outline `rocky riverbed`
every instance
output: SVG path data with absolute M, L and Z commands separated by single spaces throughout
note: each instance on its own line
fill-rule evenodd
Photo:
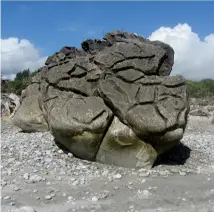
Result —
M 130 169 L 106 165 L 78 159 L 55 143 L 53 138 L 50 133 L 24 133 L 19 129 L 11 125 L 10 121 L 2 121 L 1 144 L 1 203 L 3 212 L 13 211 L 22 212 L 56 212 L 89 211 L 93 212 L 97 211 L 120 212 L 162 212 L 160 211 L 181 212 L 214 212 L 214 125 L 211 125 L 211 117 L 204 117 L 190 116 L 188 122 L 187 128 L 181 143 L 172 150 L 161 157 L 154 168 L 149 171 L 142 169 Z

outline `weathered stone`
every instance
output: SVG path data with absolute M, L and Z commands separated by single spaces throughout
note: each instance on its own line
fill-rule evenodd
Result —
M 14 123 L 25 131 L 41 131 L 49 128 L 56 141 L 65 147 L 75 156 L 89 160 L 96 160 L 103 163 L 113 164 L 118 166 L 151 168 L 158 155 L 163 153 L 177 144 L 183 136 L 187 122 L 187 116 L 189 112 L 189 106 L 185 80 L 182 76 L 169 76 L 174 62 L 174 51 L 170 46 L 159 41 L 152 41 L 136 35 L 121 31 L 113 31 L 105 35 L 103 40 L 87 40 L 82 42 L 82 49 L 65 46 L 58 52 L 49 57 L 46 62 L 46 66 L 40 69 L 39 73 L 33 78 L 32 83 L 22 94 L 22 103 L 14 118 Z
M 22 103 L 18 110 L 15 114 L 12 120 L 12 121 L 16 126 L 20 127 L 23 131 L 28 132 L 44 131 L 48 131 L 48 126 L 40 107 L 38 100 L 39 96 L 41 95 L 39 91 L 39 84 L 30 84 L 25 91 L 25 95 L 26 95 L 22 101 Z
M 114 119 L 105 137 L 104 138 L 97 155 L 96 160 L 100 162 L 109 164 L 114 165 L 128 167 L 142 167 L 151 168 L 155 160 L 156 160 L 157 154 L 154 148 L 150 144 L 146 143 L 138 138 L 135 134 L 132 129 L 120 122 L 120 120 L 115 116 Z
M 93 40 L 89 39 L 83 42 L 82 43 L 81 45 L 84 50 L 84 51 L 92 53 L 96 53 L 94 52 L 99 51 L 103 49 L 108 46 L 109 46 L 107 42 L 103 40 Z
M 56 140 L 61 143 L 69 150 L 75 155 L 81 158 L 92 160 L 94 159 L 98 150 L 104 134 L 112 117 L 112 113 L 108 107 L 106 107 L 102 99 L 98 97 L 81 97 L 77 98 L 66 99 L 55 102 L 54 107 L 49 114 L 49 123 L 50 129 Z

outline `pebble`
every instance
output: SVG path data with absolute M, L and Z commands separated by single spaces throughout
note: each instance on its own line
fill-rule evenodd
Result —
M 73 197 L 72 196 L 68 196 L 67 198 L 69 201 L 73 200 Z
M 57 194 L 53 193 L 49 195 L 52 197 L 55 197 L 56 195 Z
M 63 153 L 63 149 L 62 151 L 61 149 L 57 151 L 60 155 L 61 154 Z
M 115 179 L 121 179 L 122 177 L 122 175 L 118 173 L 119 174 L 116 174 L 112 177 Z
M 142 178 L 141 183 L 145 183 L 146 181 L 146 179 L 143 179 Z
M 52 196 L 50 195 L 46 195 L 45 198 L 47 200 L 51 200 L 52 198 Z
M 11 199 L 11 197 L 10 196 L 6 196 L 2 199 L 7 200 Z
M 98 199 L 95 195 L 94 197 L 93 195 L 92 200 L 94 202 L 98 201 Z
M 152 194 L 147 190 L 143 190 L 143 194 L 148 197 L 149 196 Z
M 24 206 L 20 208 L 15 212 L 36 212 L 36 210 L 32 207 L 28 206 Z
M 142 177 L 146 177 L 150 175 L 150 173 L 148 172 L 142 172 L 144 173 L 140 173 L 139 176 Z
M 186 174 L 186 172 L 184 172 L 180 171 L 179 174 L 181 176 L 185 176 Z
M 5 181 L 3 181 L 1 182 L 2 186 L 6 186 L 7 184 L 7 182 Z
M 79 183 L 76 179 L 72 184 L 73 186 L 77 186 Z
M 29 173 L 25 173 L 23 176 L 24 179 L 27 180 L 28 180 L 30 176 Z
M 169 170 L 173 173 L 178 173 L 178 170 L 176 168 L 172 168 Z
M 20 189 L 21 188 L 14 186 L 16 187 L 13 187 L 14 192 L 15 191 L 19 191 Z
M 68 155 L 69 157 L 73 157 L 73 154 L 72 153 L 68 153 Z
M 34 183 L 42 181 L 42 177 L 37 175 L 32 175 L 29 180 L 29 182 Z

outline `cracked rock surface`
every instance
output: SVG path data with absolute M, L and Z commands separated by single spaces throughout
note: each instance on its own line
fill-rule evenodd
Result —
M 127 167 L 151 168 L 159 155 L 177 145 L 182 138 L 186 127 L 189 105 L 185 79 L 181 76 L 169 76 L 174 62 L 174 51 L 170 46 L 158 41 L 153 42 L 133 34 L 119 31 L 115 31 L 106 34 L 103 40 L 87 40 L 82 43 L 82 49 L 77 49 L 73 47 L 65 47 L 47 59 L 46 64 L 34 78 L 31 85 L 22 93 L 22 104 L 12 120 L 14 124 L 26 132 L 38 132 L 50 130 L 56 141 L 65 147 L 73 154 L 82 159 Z

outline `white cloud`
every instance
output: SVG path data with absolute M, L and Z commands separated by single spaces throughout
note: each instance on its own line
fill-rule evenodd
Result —
M 25 69 L 35 70 L 44 65 L 45 61 L 48 57 L 41 57 L 40 54 L 39 50 L 29 41 L 25 39 L 18 40 L 20 39 L 13 37 L 12 37 L 5 39 L 1 39 L 1 74 L 2 74 L 4 78 L 8 78 L 13 79 L 16 73 L 24 70 Z
M 171 75 L 181 74 L 188 79 L 198 80 L 206 78 L 210 78 L 214 79 L 214 34 L 211 34 L 205 37 L 204 40 L 200 40 L 198 34 L 192 31 L 191 27 L 187 23 L 183 24 L 179 24 L 173 28 L 165 27 L 161 27 L 152 33 L 149 38 L 151 40 L 159 40 L 164 42 L 172 46 L 175 52 L 175 61 Z

